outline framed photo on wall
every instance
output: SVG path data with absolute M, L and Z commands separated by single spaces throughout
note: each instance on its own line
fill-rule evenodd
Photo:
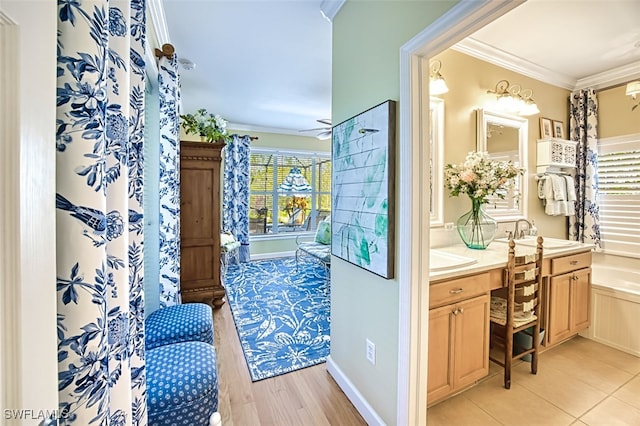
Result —
M 564 123 L 561 121 L 553 120 L 553 136 L 556 138 L 565 139 L 564 132 Z
M 540 120 L 540 134 L 541 138 L 549 138 L 553 137 L 553 132 L 552 121 L 548 118 L 541 117 Z
M 332 167 L 333 171 L 332 192 L 331 254 L 387 279 L 394 278 L 395 181 L 396 101 L 388 100 L 333 127 L 332 132 Z

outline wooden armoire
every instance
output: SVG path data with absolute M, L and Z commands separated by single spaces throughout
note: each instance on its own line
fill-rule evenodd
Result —
M 183 302 L 204 302 L 215 308 L 224 305 L 225 292 L 221 279 L 220 257 L 221 175 L 221 151 L 225 144 L 182 141 L 180 148 L 180 242 L 181 246 L 180 253 L 180 285 Z

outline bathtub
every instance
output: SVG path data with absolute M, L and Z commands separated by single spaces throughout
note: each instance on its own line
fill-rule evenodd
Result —
M 591 299 L 592 319 L 590 327 L 581 335 L 615 348 L 640 357 L 640 271 L 627 269 L 596 263 L 592 264 L 592 288 Z

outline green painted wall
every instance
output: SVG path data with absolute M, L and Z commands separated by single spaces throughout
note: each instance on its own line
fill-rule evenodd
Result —
M 334 123 L 339 123 L 388 99 L 399 100 L 399 48 L 458 2 L 456 1 L 405 1 L 395 0 L 370 2 L 360 1 L 347 1 L 333 21 L 333 50 L 332 119 Z M 331 355 L 332 359 L 386 424 L 395 424 L 397 413 L 398 335 L 399 296 L 397 280 L 386 280 L 334 257 L 332 264 L 332 334 Z M 365 356 L 366 338 L 376 344 L 376 365 L 369 364 Z M 406 236 L 396 235 L 396 241 L 400 241 Z

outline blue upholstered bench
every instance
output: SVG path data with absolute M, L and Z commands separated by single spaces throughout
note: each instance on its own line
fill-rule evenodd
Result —
M 186 426 L 206 426 L 210 424 L 210 420 L 218 408 L 218 380 L 216 364 L 216 355 L 214 347 L 210 344 L 198 341 L 174 343 L 157 347 L 146 351 L 147 387 L 147 402 L 149 426 L 167 426 L 171 425 Z
M 331 261 L 331 226 L 330 217 L 328 217 L 318 223 L 315 236 L 313 241 L 302 242 L 299 237 L 296 237 L 296 242 L 297 248 L 295 253 L 296 267 L 298 267 L 299 254 L 305 254 L 310 256 L 321 262 L 327 271 L 327 278 Z
M 150 314 L 145 321 L 145 346 L 147 350 L 168 344 L 189 341 L 200 341 L 213 345 L 213 321 L 212 310 L 210 306 L 203 303 L 187 303 L 185 304 L 175 305 L 159 309 Z

